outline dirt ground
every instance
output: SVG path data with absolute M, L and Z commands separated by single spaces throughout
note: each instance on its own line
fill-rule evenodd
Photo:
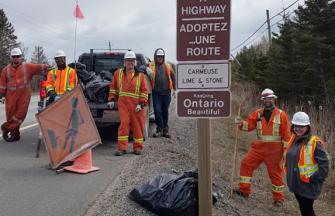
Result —
M 132 201 L 128 199 L 127 195 L 133 188 L 139 186 L 148 181 L 153 177 L 163 173 L 179 172 L 191 170 L 197 168 L 197 131 L 196 120 L 184 120 L 176 118 L 175 113 L 174 101 L 171 105 L 170 125 L 172 137 L 171 139 L 161 138 L 149 138 L 145 143 L 145 148 L 143 154 L 138 156 L 128 154 L 129 161 L 118 178 L 110 184 L 105 193 L 101 194 L 97 200 L 87 212 L 87 216 L 95 216 L 110 215 L 117 216 L 132 215 L 136 216 L 155 215 Z M 233 121 L 235 114 L 231 114 L 231 118 L 212 120 L 212 171 L 213 181 L 216 191 L 220 196 L 218 201 L 213 207 L 213 215 L 221 216 L 226 215 L 255 215 L 259 216 L 272 215 L 290 215 L 295 216 L 300 215 L 297 202 L 293 196 L 286 190 L 286 200 L 282 212 L 273 212 L 272 205 L 271 184 L 265 168 L 263 165 L 255 172 L 252 181 L 252 186 L 253 194 L 247 199 L 236 196 L 230 197 L 230 178 L 232 170 L 233 150 L 236 126 Z M 325 186 L 320 199 L 315 202 L 315 208 L 317 216 L 335 216 L 335 197 L 334 178 L 329 178 Z M 239 164 L 243 156 L 247 151 L 254 136 L 253 133 L 246 133 L 238 132 L 237 167 L 235 174 L 233 187 L 238 187 L 238 176 Z

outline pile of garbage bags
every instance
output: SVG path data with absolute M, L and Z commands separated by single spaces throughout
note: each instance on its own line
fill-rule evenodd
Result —
M 72 63 L 68 65 L 73 68 L 76 68 L 77 75 L 79 80 L 79 82 L 88 101 L 98 103 L 103 103 L 107 102 L 110 82 L 111 82 L 113 75 L 114 74 L 108 71 L 101 71 L 101 72 L 97 74 L 93 71 L 87 71 L 85 65 L 80 63 Z
M 159 215 L 164 216 L 194 216 L 198 215 L 198 176 L 197 172 L 189 171 L 190 172 L 185 172 L 181 175 L 164 173 L 152 179 L 148 182 L 141 186 L 134 189 L 129 193 L 128 197 L 132 200 L 136 202 L 145 207 L 151 211 Z M 218 200 L 213 195 L 213 204 Z

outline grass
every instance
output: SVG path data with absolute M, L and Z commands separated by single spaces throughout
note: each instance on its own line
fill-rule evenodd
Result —
M 282 109 L 288 114 L 289 118 L 297 111 L 305 111 L 310 117 L 311 121 L 312 133 L 317 135 L 324 140 L 326 144 L 326 148 L 329 153 L 332 164 L 329 176 L 326 181 L 319 199 L 315 202 L 315 208 L 317 215 L 335 215 L 335 211 L 332 204 L 335 197 L 335 148 L 334 144 L 335 138 L 335 110 L 330 105 L 316 106 L 310 102 L 303 104 L 296 104 L 292 103 L 280 103 L 278 107 Z M 224 128 L 223 125 L 230 125 L 228 133 L 221 133 L 226 135 L 221 143 L 216 139 L 213 144 L 220 147 L 215 154 L 222 154 L 222 152 L 232 151 L 236 129 L 233 120 L 237 113 L 239 106 L 241 107 L 241 115 L 244 120 L 249 112 L 253 111 L 261 106 L 259 91 L 256 87 L 250 84 L 242 83 L 232 85 L 232 103 L 231 118 L 215 121 L 213 131 L 217 131 L 216 129 Z M 252 201 L 254 205 L 258 205 L 262 209 L 257 213 L 269 213 L 268 209 L 262 208 L 272 202 L 271 193 L 269 189 L 271 185 L 265 166 L 263 165 L 256 170 L 253 177 L 254 199 L 257 201 Z M 251 141 L 255 139 L 255 131 L 249 133 L 239 132 L 238 137 L 238 152 L 236 169 L 239 170 L 239 163 L 251 146 Z M 299 215 L 298 205 L 293 195 L 286 190 L 285 194 L 286 198 L 284 211 L 286 215 Z M 231 170 L 221 170 L 220 175 L 228 180 L 230 178 Z M 224 162 L 220 161 L 216 161 L 216 165 L 224 168 Z M 237 186 L 238 173 L 235 173 L 235 186 Z M 234 201 L 232 205 L 241 205 L 241 203 Z M 249 198 L 249 203 L 245 207 L 250 204 L 251 200 Z M 221 136 L 218 131 L 218 136 Z M 230 156 L 225 155 L 231 159 Z M 249 214 L 253 214 L 251 211 Z

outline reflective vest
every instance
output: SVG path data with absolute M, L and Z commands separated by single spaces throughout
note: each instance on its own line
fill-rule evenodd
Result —
M 268 142 L 275 141 L 281 141 L 282 139 L 281 135 L 280 137 L 280 132 L 281 116 L 282 110 L 278 109 L 278 113 L 274 115 L 272 122 L 268 124 L 272 124 L 272 131 L 270 132 L 264 133 L 264 129 L 262 123 L 262 118 L 261 113 L 263 113 L 263 109 L 259 109 L 258 111 L 257 109 L 257 123 L 256 127 L 257 133 L 257 139 L 263 141 L 270 141 Z M 242 124 L 242 130 L 248 131 L 248 123 L 247 121 L 243 121 Z
M 321 142 L 323 144 L 319 137 L 315 136 L 312 136 L 306 145 L 302 145 L 301 149 L 300 149 L 298 165 L 299 173 L 301 181 L 306 182 L 304 183 L 309 183 L 310 178 L 318 169 L 318 165 L 314 158 L 314 153 L 317 143 L 317 142 Z M 296 137 L 295 135 L 292 135 L 287 148 L 287 152 L 290 149 Z M 284 165 L 284 170 L 286 174 L 286 156 L 285 158 Z
M 7 90 L 14 91 L 18 89 L 30 88 L 30 83 L 28 79 L 28 75 L 26 65 L 25 63 L 22 63 L 22 74 L 17 74 L 13 76 L 11 76 L 10 70 L 11 64 L 7 66 L 6 71 L 6 73 L 7 85 L 2 88 Z M 17 80 L 18 80 L 20 79 L 24 82 L 19 82 L 18 86 L 17 84 Z M 20 73 L 19 71 L 16 73 Z
M 124 90 L 123 85 L 122 79 L 124 74 L 123 69 L 124 68 L 120 68 L 119 70 L 118 77 L 118 89 L 110 88 L 109 93 L 110 94 L 117 95 L 120 97 L 129 97 L 137 99 L 143 98 L 146 102 L 148 99 L 148 94 L 144 92 L 140 92 L 141 81 L 141 77 L 139 77 L 144 75 L 141 73 L 137 74 L 139 75 L 135 77 L 136 81 L 135 79 L 136 86 L 135 84 L 135 90 L 134 92 L 126 91 Z
M 46 86 L 47 93 L 48 92 L 53 90 L 58 95 L 63 95 L 65 92 L 70 91 L 77 85 L 78 81 L 78 79 L 75 70 L 67 66 L 64 70 L 54 69 L 49 71 L 48 74 Z
M 172 68 L 173 67 L 169 64 L 165 64 L 166 68 L 166 72 L 168 77 L 169 83 L 169 88 L 172 92 L 173 88 L 173 82 L 171 78 Z M 156 73 L 156 67 L 155 63 L 151 63 L 150 66 L 151 69 L 153 73 L 153 76 L 151 80 L 151 86 L 153 90 L 154 88 Z

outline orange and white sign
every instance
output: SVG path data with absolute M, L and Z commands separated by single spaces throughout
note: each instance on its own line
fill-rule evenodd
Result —
M 40 125 L 47 151 L 49 155 L 50 161 L 53 168 L 57 168 L 62 163 L 73 159 L 77 157 L 87 150 L 92 148 L 101 143 L 101 139 L 81 89 L 79 86 L 70 92 L 65 94 L 58 100 L 50 105 L 43 111 L 37 114 L 36 117 Z

